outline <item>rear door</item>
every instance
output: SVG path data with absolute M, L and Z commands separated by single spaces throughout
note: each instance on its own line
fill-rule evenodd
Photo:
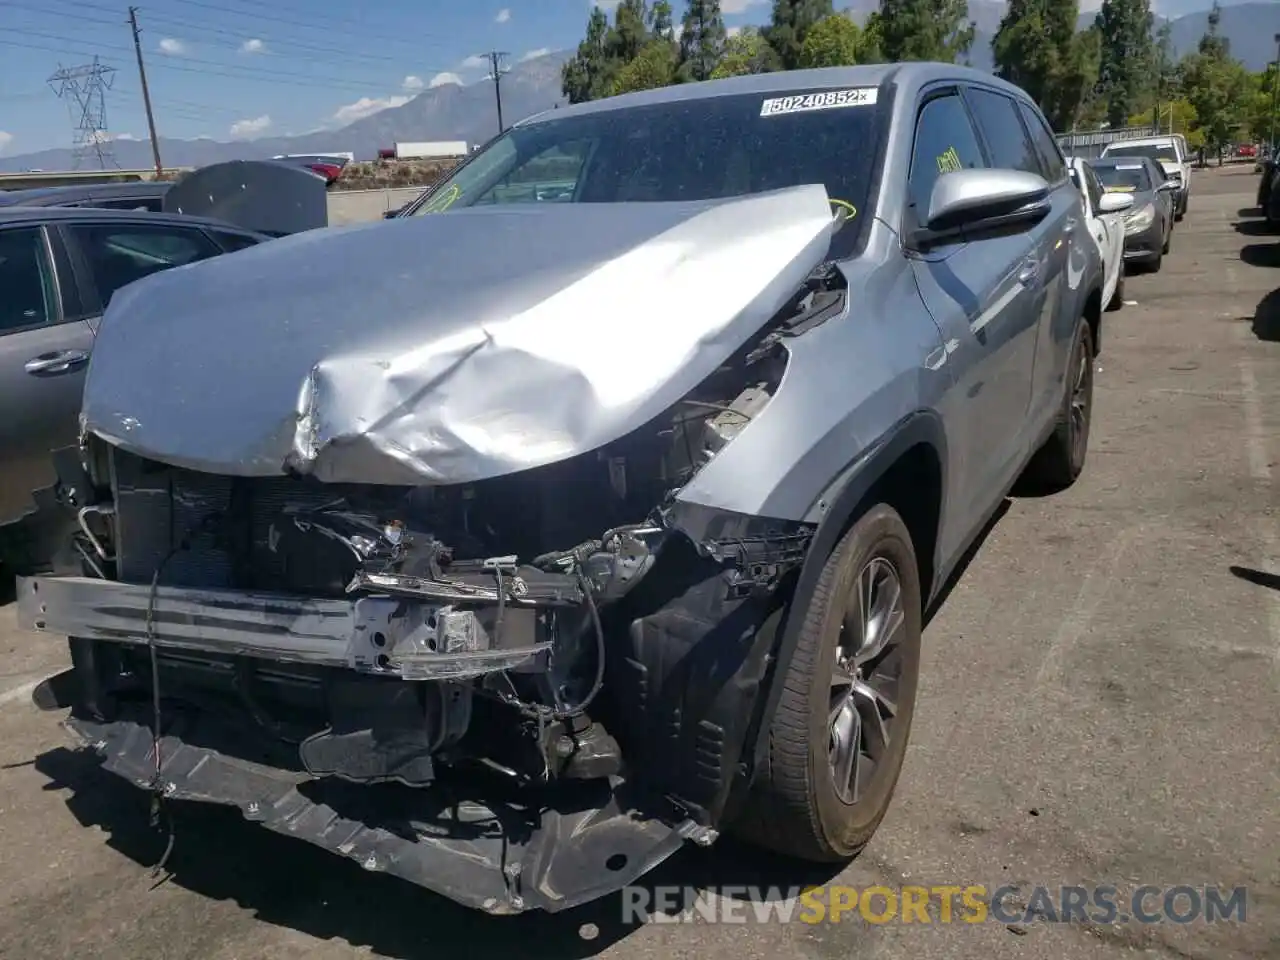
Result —
M 957 382 L 949 414 L 949 443 L 956 443 L 955 467 L 960 475 L 963 516 L 983 518 L 1002 494 L 1016 467 L 1029 395 L 1025 370 L 1031 367 L 1040 284 L 1039 266 L 1032 255 L 1033 241 L 1025 234 L 937 246 L 922 254 L 912 254 L 912 267 L 923 302 L 940 328 Z M 979 140 L 969 111 L 956 86 L 929 92 L 918 110 L 903 225 L 904 235 L 924 222 L 933 185 L 942 176 L 957 169 L 993 167 Z M 945 553 L 957 545 L 942 544 Z
M 83 384 L 93 338 L 90 327 L 77 317 L 78 295 L 56 237 L 37 224 L 0 228 L 0 412 L 0 523 L 10 522 L 34 510 L 31 492 L 54 481 L 50 450 L 76 442 Z
M 1065 372 L 1065 356 L 1062 346 L 1064 323 L 1068 340 L 1074 333 L 1074 298 L 1069 291 L 1079 282 L 1071 277 L 1082 273 L 1091 251 L 1083 247 L 1073 250 L 1073 242 L 1092 245 L 1092 239 L 1084 236 L 1083 208 L 1079 193 L 1070 182 L 1065 160 L 1035 110 L 1026 115 L 1020 100 L 987 88 L 970 86 L 965 91 L 995 166 L 1041 174 L 1051 186 L 1052 213 L 1020 238 L 1027 246 L 1026 276 L 1031 303 L 1024 349 L 1017 352 L 1015 363 L 1002 373 L 1023 389 L 1024 435 L 1019 438 L 1019 461 L 1029 445 L 1039 440 L 1039 430 L 1061 399 L 1061 379 Z M 1034 119 L 1034 128 L 1026 122 Z

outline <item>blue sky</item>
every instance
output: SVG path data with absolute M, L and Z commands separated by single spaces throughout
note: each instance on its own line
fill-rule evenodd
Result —
M 394 105 L 434 82 L 474 82 L 486 75 L 479 53 L 493 49 L 509 52 L 509 63 L 538 51 L 572 49 L 583 35 L 591 4 L 586 0 L 391 0 L 367 7 L 327 0 L 135 0 L 159 136 L 164 137 L 231 139 L 267 135 L 294 135 L 349 122 L 386 105 Z M 46 80 L 60 67 L 90 62 L 95 54 L 116 70 L 106 101 L 108 129 L 113 135 L 146 138 L 146 125 L 125 0 L 0 0 L 0 155 L 8 156 L 71 144 L 72 125 L 66 104 L 58 99 Z M 762 21 L 768 17 L 768 0 L 722 0 L 729 26 Z

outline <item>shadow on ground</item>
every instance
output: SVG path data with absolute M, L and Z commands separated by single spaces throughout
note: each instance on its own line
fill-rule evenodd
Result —
M 1249 583 L 1274 590 L 1280 591 L 1280 575 L 1237 565 L 1230 565 L 1229 570 L 1232 575 Z
M 511 955 L 566 960 L 591 957 L 637 930 L 640 922 L 629 916 L 621 893 L 560 914 L 531 913 L 512 917 L 494 917 L 466 908 L 392 876 L 363 872 L 357 864 L 250 824 L 229 808 L 189 804 L 173 804 L 175 842 L 162 879 L 206 898 L 233 901 L 267 923 L 289 928 L 322 940 L 338 938 L 356 947 L 367 946 L 375 956 L 413 960 L 464 950 L 479 956 Z M 70 790 L 66 806 L 83 826 L 96 826 L 108 833 L 107 845 L 144 867 L 152 867 L 163 854 L 167 835 L 149 826 L 148 795 L 100 768 L 93 753 L 59 748 L 37 757 L 35 768 L 50 779 L 47 790 Z M 639 885 L 651 893 L 656 885 L 700 889 L 710 886 L 755 885 L 765 889 L 828 883 L 841 865 L 817 867 L 761 853 L 725 839 L 709 850 L 689 847 L 649 874 Z
M 1280 267 L 1280 242 L 1262 244 L 1249 244 L 1242 247 L 1240 255 L 1241 261 L 1250 266 L 1257 267 Z
M 1251 328 L 1255 336 L 1260 340 L 1268 342 L 1280 342 L 1280 287 L 1265 296 L 1257 305 L 1251 324 Z M 1280 266 L 1280 262 L 1275 265 Z
M 1241 235 L 1254 237 L 1275 236 L 1276 231 L 1268 225 L 1264 219 L 1245 219 L 1237 221 L 1233 225 L 1234 229 Z

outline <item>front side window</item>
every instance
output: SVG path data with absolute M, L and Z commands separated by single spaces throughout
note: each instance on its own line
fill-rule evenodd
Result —
M 48 258 L 42 230 L 38 228 L 0 230 L 0 334 L 19 329 L 45 324 L 54 320 L 56 310 L 53 274 Z
M 1088 194 L 1091 207 L 1095 214 L 1098 212 L 1104 191 L 1103 186 L 1099 181 L 1095 172 L 1090 165 L 1084 163 L 1083 170 L 1086 190 Z
M 731 198 L 806 184 L 822 184 L 839 209 L 856 216 L 865 207 L 879 142 L 880 105 L 876 88 L 760 93 L 685 100 L 551 118 L 512 128 L 489 144 L 403 215 L 425 215 L 479 205 L 546 203 L 619 203 L 709 200 Z
M 925 223 L 934 184 L 943 173 L 986 166 L 968 113 L 958 94 L 951 93 L 928 100 L 921 109 L 917 122 L 908 186 L 908 202 L 915 209 L 918 223 Z
M 72 225 L 70 232 L 87 261 L 104 308 L 115 291 L 128 284 L 151 274 L 211 257 L 221 252 L 215 243 L 198 230 L 166 226 L 131 224 L 109 225 Z
M 1016 170 L 1043 175 L 1035 149 L 1024 128 L 1013 99 L 1005 95 L 975 88 L 968 91 L 966 96 L 972 107 L 976 122 L 991 152 L 991 161 L 996 168 Z

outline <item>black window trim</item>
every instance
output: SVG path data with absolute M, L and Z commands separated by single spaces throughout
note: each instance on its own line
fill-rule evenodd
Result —
M 1072 183 L 1063 157 L 1063 175 L 1050 181 L 1043 164 L 1043 160 L 1020 107 L 1028 104 L 1034 111 L 1039 109 L 1025 97 L 1020 97 L 1006 90 L 985 84 L 974 82 L 965 82 L 963 86 L 964 99 L 970 110 L 976 132 L 990 167 L 995 168 L 994 155 L 984 130 L 973 115 L 968 95 L 970 91 L 978 91 L 999 96 L 1011 101 L 1014 107 L 1013 111 L 1036 160 L 1036 165 L 1049 184 L 1051 192 L 1065 183 Z
M 1061 167 L 1066 171 L 1066 159 L 1047 120 L 1037 106 L 1026 98 L 1015 98 L 1015 102 L 1021 107 L 1017 112 L 1029 137 L 1037 155 L 1043 161 L 1040 150 L 1036 145 L 1036 140 L 1032 131 L 1027 129 L 1030 122 L 1025 115 L 1025 111 L 1030 111 L 1042 125 L 1044 133 L 1052 144 Z M 1052 187 L 1057 184 L 1059 180 L 1049 180 L 1045 170 L 1046 178 Z
M 63 307 L 63 300 L 57 260 L 54 246 L 48 225 L 43 223 L 17 222 L 0 227 L 0 234 L 34 229 L 40 234 L 41 248 L 50 273 L 53 298 L 51 313 L 43 322 L 16 327 L 0 329 L 0 338 L 22 333 L 55 327 L 69 322 L 73 319 L 66 316 Z

